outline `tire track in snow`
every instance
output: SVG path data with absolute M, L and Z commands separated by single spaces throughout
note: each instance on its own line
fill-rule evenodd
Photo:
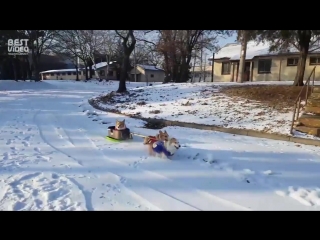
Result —
M 229 201 L 210 194 L 198 189 L 191 188 L 175 181 L 158 173 L 146 170 L 136 170 L 129 167 L 124 163 L 120 161 L 114 160 L 102 153 L 96 145 L 94 141 L 83 132 L 82 131 L 83 138 L 79 138 L 78 132 L 76 137 L 81 145 L 91 146 L 95 149 L 96 155 L 103 155 L 104 160 L 111 162 L 123 168 L 132 173 L 139 171 L 141 173 L 145 175 L 149 176 L 149 178 L 155 178 L 167 182 L 167 186 L 174 186 L 178 189 L 185 190 L 185 192 L 192 192 L 195 194 L 188 194 L 178 193 L 178 191 L 174 191 L 166 189 L 156 188 L 150 184 L 149 187 L 171 198 L 181 202 L 195 209 L 200 210 L 195 203 L 200 202 L 202 203 L 201 206 L 205 206 L 205 209 L 201 210 L 221 210 L 221 204 L 225 210 L 230 210 L 230 208 L 236 210 L 252 210 L 245 207 Z M 65 130 L 71 139 L 73 138 L 74 131 Z M 213 202 L 220 206 L 216 209 Z M 115 173 L 118 175 L 123 175 L 123 173 Z M 131 178 L 130 181 L 135 180 Z M 74 141 L 77 146 L 76 140 Z M 187 200 L 181 200 L 185 198 Z
M 39 134 L 42 140 L 51 147 L 55 150 L 72 159 L 80 165 L 83 166 L 81 161 L 79 161 L 68 154 L 64 151 L 60 149 L 62 147 L 56 147 L 52 144 L 50 142 L 45 136 L 44 132 L 49 132 L 51 133 L 55 131 L 55 129 L 53 125 L 48 125 L 48 127 L 46 127 L 46 130 L 43 129 L 40 123 L 41 122 L 38 118 L 40 117 L 37 117 L 41 114 L 41 110 L 34 115 L 34 122 L 39 130 Z M 51 118 L 46 117 L 42 120 L 46 120 L 46 124 L 47 123 L 53 120 L 49 119 Z M 48 131 L 48 130 L 50 128 L 54 131 Z M 70 144 L 74 146 L 72 143 Z
M 51 130 L 46 126 L 44 131 L 44 127 L 42 127 L 41 122 L 46 122 L 51 129 L 52 130 L 54 127 L 51 122 L 52 120 L 48 115 L 46 116 L 42 116 L 37 114 L 37 116 L 35 116 L 35 123 L 36 123 L 40 133 L 40 135 L 44 142 L 45 142 L 54 149 L 59 152 L 71 158 L 83 166 L 81 159 L 81 152 L 80 154 L 80 158 L 72 156 L 73 155 L 71 152 L 75 151 L 76 147 L 73 145 L 69 144 L 68 147 L 63 147 L 66 149 L 62 150 L 61 149 L 62 146 L 55 146 L 55 143 L 52 143 L 46 136 L 46 134 L 51 134 L 55 131 L 49 131 Z M 93 204 L 92 201 L 92 195 L 93 191 L 86 190 L 83 184 L 79 183 L 79 181 L 78 181 L 73 178 L 65 176 L 66 177 L 77 186 L 81 190 L 86 201 L 86 206 L 88 210 L 94 210 Z M 155 209 L 153 210 L 161 210 L 155 206 L 151 208 Z M 64 130 L 67 136 L 71 139 L 66 130 Z M 133 197 L 142 199 L 141 198 L 138 194 L 137 197 Z M 146 201 L 151 206 L 152 204 L 145 200 L 143 201 Z M 86 167 L 90 167 L 90 165 L 86 165 Z M 69 155 L 68 151 L 69 149 L 70 153 Z M 134 191 L 133 194 L 131 195 L 135 195 Z M 93 156 L 92 154 L 91 157 Z
M 66 155 L 71 156 L 72 154 L 72 159 L 78 162 L 82 162 L 82 166 L 88 167 L 92 169 L 97 168 L 105 167 L 106 164 L 105 157 L 97 148 L 93 141 L 87 138 L 85 134 L 65 129 L 64 130 L 66 133 L 72 140 L 77 147 L 79 144 L 81 148 L 80 152 L 77 148 L 77 154 L 74 153 L 76 147 L 72 147 L 70 146 L 61 151 L 60 147 L 54 145 L 54 143 L 48 142 L 50 138 L 46 138 L 45 134 L 46 133 L 42 132 L 42 136 L 47 143 L 55 149 Z M 128 190 L 133 188 L 133 193 L 151 204 L 157 206 L 151 201 L 147 200 L 145 192 L 152 193 L 152 196 L 157 196 L 152 198 L 152 200 L 161 199 L 166 201 L 167 203 L 170 199 L 170 205 L 164 207 L 164 209 L 168 209 L 168 206 L 172 205 L 181 210 L 199 210 L 199 209 L 189 204 L 184 203 L 179 200 L 175 200 L 168 194 L 164 195 L 164 194 L 154 189 L 142 185 L 136 181 L 132 181 L 132 186 L 124 185 Z M 38 121 L 38 125 L 39 129 L 42 129 L 41 122 L 45 122 L 50 125 L 50 118 L 47 117 L 41 121 Z M 121 178 L 121 174 L 110 173 Z M 98 161 L 90 161 L 94 155 L 94 159 L 98 159 Z M 52 131 L 47 131 L 48 134 Z M 132 170 L 129 166 L 128 169 Z M 158 209 L 160 207 L 155 207 Z M 88 146 L 90 147 L 83 147 Z M 134 196 L 131 197 L 135 198 Z M 87 162 L 87 164 L 84 163 Z

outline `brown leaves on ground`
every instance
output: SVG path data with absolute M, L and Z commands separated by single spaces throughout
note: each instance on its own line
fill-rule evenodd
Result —
M 293 107 L 296 99 L 301 91 L 302 87 L 291 86 L 283 85 L 248 85 L 246 86 L 235 86 L 222 88 L 221 92 L 232 98 L 240 98 L 245 99 L 248 101 L 256 101 L 265 106 L 279 111 L 280 112 L 289 112 Z M 305 100 L 306 88 L 305 86 L 302 96 L 302 100 Z M 310 95 L 310 90 L 308 92 Z

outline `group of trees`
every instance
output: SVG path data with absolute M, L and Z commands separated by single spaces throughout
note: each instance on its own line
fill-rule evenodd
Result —
M 153 64 L 163 69 L 166 74 L 165 81 L 185 82 L 190 79 L 190 71 L 192 67 L 192 59 L 201 58 L 204 48 L 215 52 L 219 50 L 218 41 L 220 37 L 226 37 L 237 33 L 238 41 L 242 43 L 242 63 L 245 58 L 246 45 L 249 40 L 260 42 L 268 41 L 270 45 L 270 51 L 280 51 L 295 47 L 300 54 L 298 68 L 294 84 L 298 86 L 303 85 L 303 81 L 306 59 L 309 51 L 315 50 L 320 36 L 320 30 L 144 30 L 26 30 L 0 30 L 0 64 L 2 71 L 10 71 L 15 79 L 21 78 L 23 79 L 32 78 L 39 80 L 40 65 L 44 54 L 52 53 L 62 59 L 71 61 L 77 69 L 79 59 L 83 64 L 86 70 L 86 79 L 91 77 L 92 69 L 100 58 L 107 62 L 116 61 L 119 68 L 119 92 L 126 91 L 126 80 L 130 78 L 129 73 L 133 66 L 133 61 L 137 64 Z M 8 49 L 7 45 L 8 39 L 29 39 L 28 44 L 30 55 L 13 56 L 8 54 Z M 244 64 L 240 65 L 240 75 Z M 99 72 L 95 73 L 99 78 Z M 134 58 L 132 52 L 135 51 Z

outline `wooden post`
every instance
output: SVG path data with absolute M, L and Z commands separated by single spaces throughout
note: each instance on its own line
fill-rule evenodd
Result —
M 106 80 L 108 80 L 109 70 L 109 65 L 110 63 L 109 56 L 107 53 L 106 57 L 107 67 L 106 72 L 107 70 L 106 76 Z
M 193 65 L 193 72 L 191 82 L 195 81 L 194 80 L 194 76 L 195 72 L 194 74 L 195 70 L 195 66 L 196 62 L 197 53 L 195 50 L 195 53 Z
M 279 73 L 278 77 L 278 81 L 281 81 L 281 76 L 282 62 L 282 57 L 280 60 Z
M 231 82 L 234 82 L 234 78 L 235 68 L 235 63 L 231 63 L 232 69 Z
M 211 78 L 211 82 L 215 81 L 214 80 L 214 60 L 215 54 L 213 51 L 212 60 L 212 67 Z

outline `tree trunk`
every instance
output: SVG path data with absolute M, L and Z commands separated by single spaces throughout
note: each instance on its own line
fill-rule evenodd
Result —
M 76 81 L 79 81 L 79 74 L 78 69 L 78 65 L 77 64 L 75 65 L 76 71 Z
M 20 65 L 21 77 L 24 82 L 26 80 L 26 76 L 25 72 L 26 74 L 25 58 L 23 55 L 20 60 Z
M 92 72 L 93 68 L 92 70 L 92 66 L 93 65 L 89 64 L 89 78 L 92 79 Z
M 118 93 L 122 93 L 127 91 L 126 86 L 127 70 L 130 66 L 130 62 L 129 57 L 130 59 L 130 54 L 125 54 L 124 57 L 122 64 L 121 70 L 120 74 L 119 87 L 117 91 Z
M 302 30 L 299 43 L 300 51 L 299 61 L 298 63 L 296 76 L 294 81 L 293 86 L 302 86 L 304 85 L 303 81 L 304 77 L 306 62 L 308 54 L 311 37 L 311 32 L 310 34 L 308 30 Z
M 15 57 L 11 58 L 11 60 L 13 69 L 14 79 L 16 81 L 18 81 L 18 78 L 17 73 L 18 75 L 17 71 L 17 67 L 16 58 Z
M 183 61 L 180 66 L 180 75 L 179 82 L 186 82 L 188 77 L 187 74 L 188 76 L 188 69 L 186 65 L 185 61 Z
M 36 63 L 35 61 L 33 65 L 34 67 L 34 74 L 35 80 L 36 82 L 40 81 L 39 76 L 39 66 L 37 60 Z
M 296 76 L 294 81 L 293 86 L 303 86 L 304 84 L 304 82 L 303 82 L 305 70 L 306 62 L 308 54 L 308 48 L 303 48 L 300 53 Z
M 34 79 L 36 82 L 40 81 L 39 76 L 39 64 L 40 56 L 39 56 L 35 54 L 31 57 L 33 57 L 33 67 Z
M 241 49 L 240 56 L 239 69 L 238 82 L 243 83 L 244 81 L 245 63 L 246 58 L 247 42 L 247 34 L 246 30 L 241 30 L 242 32 Z
M 84 60 L 85 74 L 86 80 L 88 80 L 88 67 L 85 61 Z
M 26 58 L 26 64 L 27 78 L 30 79 L 31 79 L 32 75 L 30 63 L 28 55 Z

